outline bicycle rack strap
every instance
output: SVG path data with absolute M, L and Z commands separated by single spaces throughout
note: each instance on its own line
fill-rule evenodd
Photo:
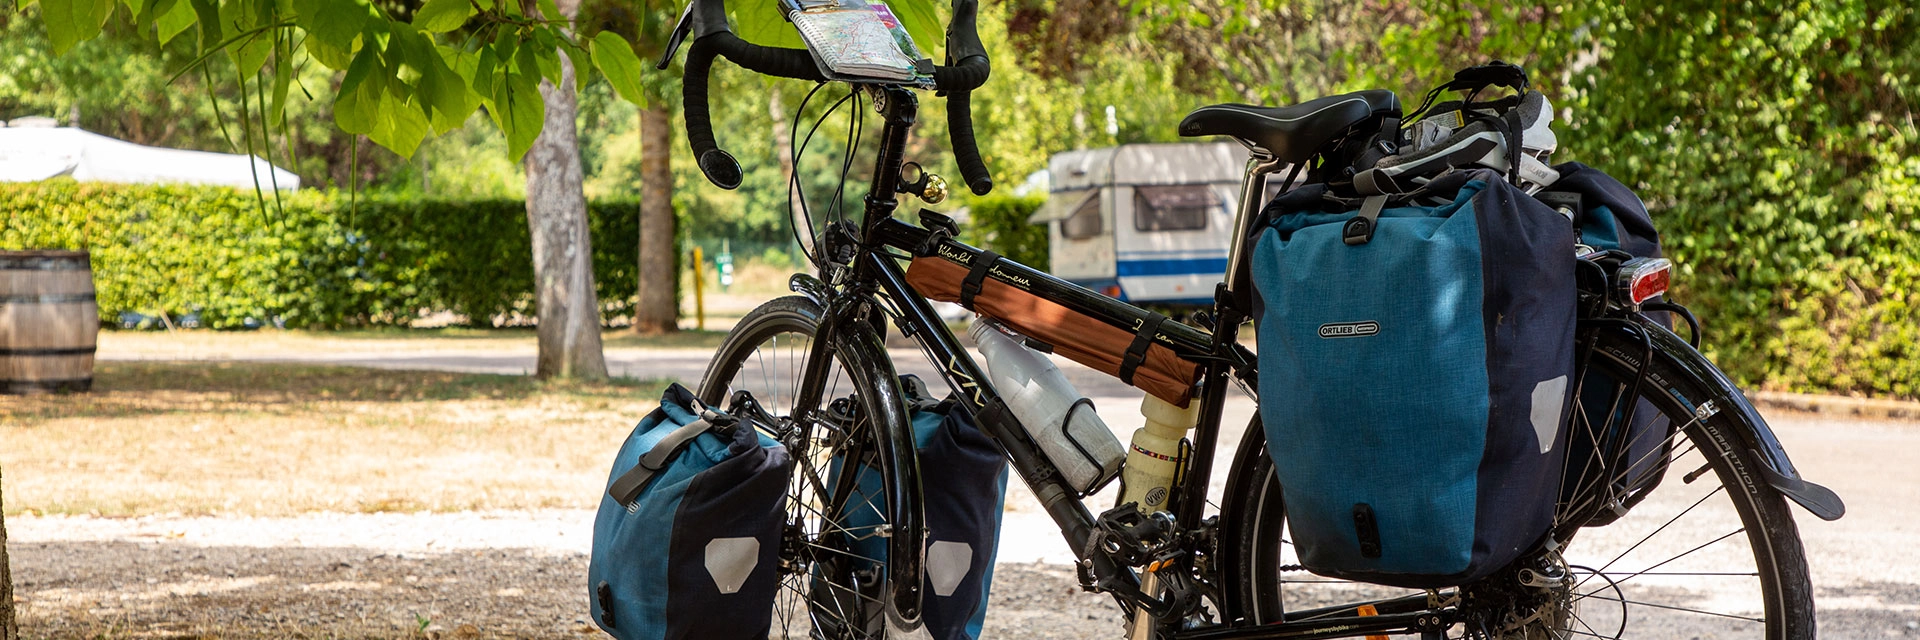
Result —
M 961 286 L 959 304 L 970 310 L 974 310 L 973 299 L 980 292 L 986 277 L 993 266 L 1002 260 L 1002 256 L 996 252 L 982 249 L 978 255 L 974 256 L 972 266 Z
M 1119 380 L 1132 386 L 1135 371 L 1146 359 L 1147 352 L 1159 330 L 1168 319 L 1165 315 L 1154 313 L 1144 321 L 1124 355 L 1118 374 Z

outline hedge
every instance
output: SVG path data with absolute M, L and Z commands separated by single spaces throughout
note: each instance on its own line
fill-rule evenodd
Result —
M 346 193 L 295 192 L 259 201 L 253 192 L 213 187 L 107 185 L 56 181 L 0 186 L 0 249 L 53 248 L 90 250 L 102 320 L 116 323 L 122 312 L 181 315 L 197 311 L 202 327 L 229 328 L 276 321 L 290 327 L 322 328 L 406 323 L 427 314 L 450 311 L 480 325 L 534 316 L 531 247 L 524 202 L 515 200 L 445 201 L 362 196 L 353 204 Z M 596 288 L 606 318 L 631 312 L 637 272 L 638 202 L 595 202 L 589 208 Z
M 1027 197 L 991 195 L 970 199 L 969 204 L 969 223 L 963 226 L 962 240 L 992 250 L 1017 262 L 1042 271 L 1050 271 L 1048 225 L 1028 224 L 1027 219 L 1046 201 L 1044 196 Z
M 1920 11 L 1906 3 L 1673 3 L 1660 0 L 1623 0 L 1583 6 L 1602 55 L 1597 64 L 1565 76 L 1575 123 L 1560 138 L 1569 155 L 1607 170 L 1637 189 L 1650 206 L 1676 264 L 1675 297 L 1701 315 L 1709 355 L 1740 384 L 1781 390 L 1920 398 L 1920 130 L 1912 116 L 1920 105 Z M 1592 56 L 1584 45 L 1570 57 Z M 1664 25 L 1651 37 L 1646 25 Z

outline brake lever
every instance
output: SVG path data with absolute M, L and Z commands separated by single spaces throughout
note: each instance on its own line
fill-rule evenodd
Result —
M 693 23 L 692 18 L 694 5 L 698 0 L 687 4 L 670 34 L 661 57 L 656 66 L 659 71 L 668 69 L 678 50 L 692 30 Z

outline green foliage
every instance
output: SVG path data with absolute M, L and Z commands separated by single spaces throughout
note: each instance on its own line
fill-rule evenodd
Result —
M 1783 5 L 1632 1 L 1592 7 L 1593 38 L 1602 58 L 1590 67 L 1572 69 L 1564 94 L 1576 117 L 1561 139 L 1572 155 L 1617 175 L 1647 200 L 1677 265 L 1676 296 L 1702 315 L 1710 356 L 1740 382 L 1787 390 L 1920 396 L 1920 158 L 1920 133 L 1911 117 L 1920 98 L 1920 16 L 1911 4 L 1852 1 Z
M 1046 202 L 1044 197 L 1021 197 L 1000 195 L 973 198 L 969 205 L 970 222 L 963 231 L 964 241 L 992 250 L 1017 262 L 1042 271 L 1049 271 L 1048 229 L 1047 225 L 1029 224 L 1026 220 Z
M 458 127 L 482 105 L 505 135 L 510 156 L 518 162 L 544 125 L 544 105 L 538 89 L 541 80 L 560 84 L 563 55 L 577 70 L 577 91 L 592 74 L 595 45 L 615 59 L 600 64 L 630 100 L 638 94 L 631 38 L 589 25 L 599 36 L 578 38 L 553 0 L 535 0 L 529 8 L 519 0 L 426 0 L 405 21 L 369 0 L 39 0 L 39 13 L 56 56 L 99 35 L 117 10 L 131 17 L 136 32 L 163 44 L 192 25 L 201 33 L 193 66 L 206 65 L 220 53 L 226 53 L 242 92 L 253 75 L 262 106 L 256 117 L 282 112 L 295 69 L 309 59 L 346 74 L 333 105 L 335 121 L 345 132 L 362 135 L 406 158 L 427 138 Z M 772 2 L 734 4 L 736 30 L 746 39 L 798 47 L 797 36 Z M 931 43 L 941 27 L 930 0 L 896 0 L 893 5 L 910 33 Z M 640 13 L 659 14 L 662 3 L 649 1 Z M 246 121 L 248 104 L 243 98 L 241 118 Z
M 263 215 L 254 194 L 226 188 L 84 184 L 64 181 L 0 186 L 0 215 L 10 222 L 0 229 L 0 249 L 61 248 L 90 250 L 102 319 L 114 323 L 122 311 L 149 314 L 199 312 L 204 325 L 224 329 L 277 318 L 290 327 L 331 327 L 404 323 L 440 311 L 454 312 L 480 325 L 533 317 L 534 285 L 525 203 L 511 200 L 455 201 L 363 196 L 353 205 L 345 195 L 308 192 L 281 195 L 282 206 Z M 596 289 L 606 317 L 630 313 L 637 269 L 637 203 L 608 200 L 589 207 Z

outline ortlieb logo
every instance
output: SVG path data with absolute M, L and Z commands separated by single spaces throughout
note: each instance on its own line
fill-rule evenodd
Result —
M 1379 324 L 1374 321 L 1361 321 L 1359 322 L 1331 323 L 1321 325 L 1318 330 L 1320 337 L 1325 338 L 1340 338 L 1372 336 L 1379 332 Z

